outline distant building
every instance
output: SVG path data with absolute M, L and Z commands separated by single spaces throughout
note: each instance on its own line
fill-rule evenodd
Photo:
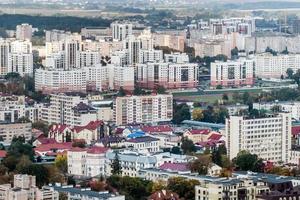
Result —
M 21 40 L 30 40 L 32 39 L 32 35 L 33 31 L 32 30 L 32 26 L 28 24 L 24 24 L 26 23 L 19 25 L 16 26 L 16 39 Z
M 152 123 L 164 121 L 171 121 L 173 113 L 172 107 L 173 103 L 173 96 L 165 94 L 157 94 L 159 95 L 137 96 L 133 96 L 117 97 L 114 103 L 114 117 L 117 125 L 124 125 L 132 123 Z
M 133 25 L 129 23 L 123 22 L 125 23 L 121 22 L 115 22 L 111 24 L 112 34 L 113 39 L 121 41 L 128 37 L 128 36 L 132 35 L 132 31 Z
M 253 60 L 243 59 L 239 59 L 241 60 L 233 61 L 226 61 L 228 62 L 217 61 L 213 63 L 211 63 L 211 85 L 214 86 L 219 86 L 217 85 L 226 86 L 232 86 L 249 85 L 253 85 L 254 83 L 254 62 Z

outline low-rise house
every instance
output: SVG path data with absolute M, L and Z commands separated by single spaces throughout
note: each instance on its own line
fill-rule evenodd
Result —
M 157 126 L 141 126 L 141 130 L 147 134 L 170 134 L 170 136 L 173 132 L 173 129 L 168 125 L 159 125 Z
M 184 132 L 183 137 L 186 137 L 191 140 L 195 143 L 198 142 L 207 141 L 212 131 L 209 129 L 194 129 L 190 130 L 186 130 L 188 131 Z
M 142 153 L 135 151 L 130 151 L 126 150 L 120 151 L 111 151 L 113 150 L 106 152 L 106 162 L 105 166 L 106 174 L 108 176 L 112 174 L 111 171 L 112 170 L 111 165 L 114 160 L 115 160 L 116 156 L 118 156 L 122 169 L 122 176 L 128 176 L 135 177 L 137 176 L 137 172 L 141 169 L 156 167 L 157 167 L 157 158 L 148 154 Z
M 43 157 L 43 156 L 47 156 L 49 155 L 54 156 L 59 153 L 62 153 L 71 149 L 72 147 L 72 143 L 70 142 L 66 142 L 64 143 L 52 143 L 42 144 L 35 148 L 34 150 L 37 155 Z
M 99 146 L 110 147 L 118 147 L 116 148 L 124 147 L 126 139 L 124 137 L 118 136 L 105 136 L 105 137 L 100 139 L 100 140 L 95 144 Z
M 159 139 L 153 137 L 147 136 L 143 136 L 145 137 L 141 137 L 130 139 L 128 140 L 124 143 L 127 148 L 130 148 L 138 150 L 146 150 L 153 153 L 156 152 L 158 152 L 160 150 L 159 145 Z
M 105 175 L 105 155 L 108 149 L 103 147 L 91 147 L 93 148 L 86 149 L 78 148 L 74 148 L 70 149 L 67 153 L 68 159 L 68 173 L 73 175 L 86 176 L 88 177 L 101 176 Z

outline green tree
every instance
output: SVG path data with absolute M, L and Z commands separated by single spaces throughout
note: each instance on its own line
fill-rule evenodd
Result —
M 235 47 L 235 48 L 231 50 L 231 58 L 237 58 L 238 56 L 239 51 L 237 47 Z
M 178 194 L 180 198 L 186 199 L 186 200 L 195 198 L 195 186 L 200 184 L 199 181 L 196 180 L 186 179 L 182 177 L 173 177 L 175 178 L 170 178 L 168 181 L 167 189 L 172 191 Z
M 57 167 L 63 174 L 67 173 L 68 164 L 67 160 L 67 156 L 65 155 L 58 155 L 55 160 L 55 164 L 54 162 L 55 167 Z
M 246 151 L 240 151 L 237 156 L 233 161 L 234 163 L 240 170 L 247 171 L 263 172 L 262 160 L 258 158 L 259 157 L 255 154 L 252 154 Z
M 120 87 L 119 91 L 118 92 L 118 96 L 121 97 L 126 96 L 126 92 L 123 87 Z
M 9 81 L 14 81 L 22 79 L 21 78 L 20 74 L 15 72 L 9 72 L 11 73 L 7 73 L 5 76 L 5 79 Z
M 17 172 L 21 172 L 23 170 L 21 169 L 27 168 L 27 167 L 32 165 L 32 162 L 27 155 L 22 155 L 17 165 L 16 166 L 16 170 Z
M 166 94 L 166 90 L 164 86 L 160 85 L 159 85 L 156 90 L 158 94 Z
M 222 167 L 223 167 L 223 158 L 224 154 L 226 157 L 227 152 L 226 154 L 226 149 L 225 145 L 220 145 L 220 146 L 213 149 L 212 154 L 212 162 Z
M 294 69 L 288 68 L 286 72 L 288 78 L 291 79 L 293 78 L 294 71 L 292 70 Z
M 180 156 L 181 152 L 181 151 L 179 147 L 175 146 L 174 148 L 173 146 L 170 152 L 170 153 L 175 154 L 179 154 Z
M 118 153 L 116 151 L 115 156 L 115 157 L 111 164 L 111 169 L 112 169 L 111 173 L 114 175 L 118 175 L 122 174 L 122 168 L 120 162 Z
M 36 176 L 36 182 L 37 186 L 41 187 L 48 183 L 48 178 L 49 176 L 47 168 L 45 166 L 38 164 L 32 164 L 32 165 L 25 167 L 21 169 L 20 173 L 25 174 L 33 175 Z
M 48 136 L 49 128 L 48 124 L 42 121 L 37 121 L 33 123 L 32 124 L 32 128 L 38 129 L 39 130 L 43 132 L 45 136 Z
M 218 85 L 217 84 L 216 89 L 222 89 L 223 88 L 222 85 Z
M 196 152 L 196 146 L 194 144 L 192 140 L 191 140 L 186 137 L 182 138 L 181 150 L 182 149 L 184 154 L 186 154 Z
M 137 96 L 141 95 L 145 95 L 146 93 L 142 88 L 136 85 L 134 88 L 133 95 L 137 95 Z
M 173 123 L 178 124 L 179 124 L 183 121 L 185 120 L 189 120 L 191 119 L 191 115 L 190 110 L 188 105 L 184 103 L 182 104 L 178 104 L 178 106 L 175 102 L 173 105 L 174 114 L 173 112 Z
M 208 171 L 208 168 L 212 165 L 212 161 L 211 156 L 210 154 L 202 154 L 204 155 L 199 155 L 197 159 L 189 163 L 189 167 L 192 172 L 196 172 L 200 175 L 206 175 Z
M 202 109 L 200 108 L 195 108 L 192 113 L 192 116 L 193 120 L 200 121 L 202 120 L 204 116 L 203 113 Z

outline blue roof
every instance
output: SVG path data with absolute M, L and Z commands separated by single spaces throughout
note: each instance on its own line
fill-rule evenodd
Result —
M 141 137 L 145 136 L 145 133 L 141 131 L 137 131 L 132 133 L 128 135 L 127 134 L 127 138 L 131 139 L 134 138 Z
M 211 128 L 220 129 L 225 128 L 225 124 L 220 124 L 205 122 L 190 120 L 185 120 L 181 123 L 195 126 L 207 127 Z

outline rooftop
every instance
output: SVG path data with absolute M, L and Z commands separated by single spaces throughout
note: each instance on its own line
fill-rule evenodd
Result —
M 139 137 L 127 140 L 127 142 L 134 143 L 139 143 L 148 142 L 159 141 L 159 139 L 148 136 L 143 136 L 145 137 Z

